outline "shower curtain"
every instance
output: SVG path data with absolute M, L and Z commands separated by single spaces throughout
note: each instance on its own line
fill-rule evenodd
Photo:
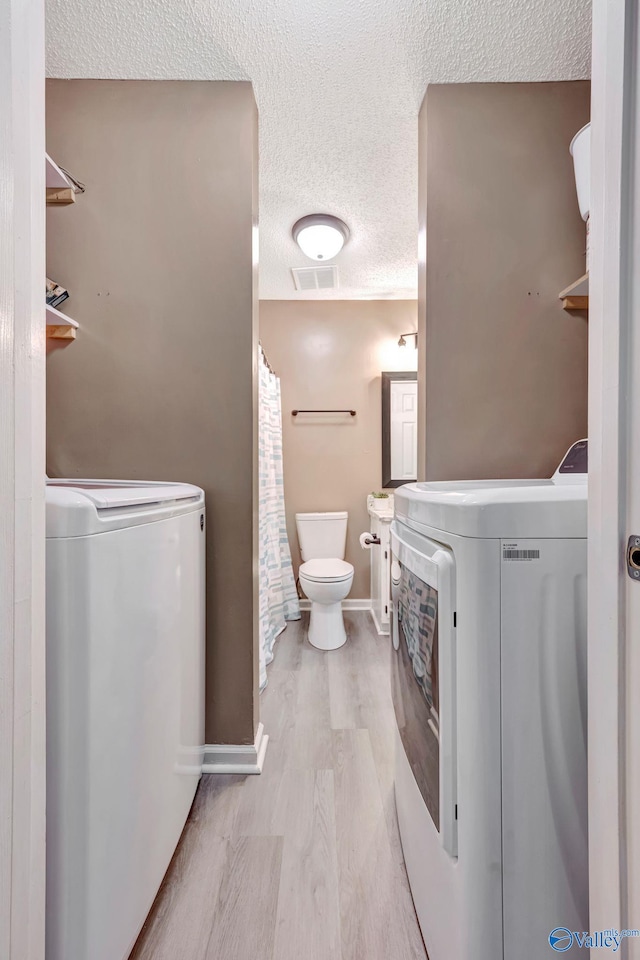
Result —
M 277 637 L 285 629 L 287 621 L 300 619 L 300 606 L 294 577 L 286 526 L 284 497 L 280 381 L 268 368 L 263 351 L 260 346 L 259 369 L 259 582 L 260 689 L 265 687 L 267 680 L 266 668 L 273 658 L 273 650 Z

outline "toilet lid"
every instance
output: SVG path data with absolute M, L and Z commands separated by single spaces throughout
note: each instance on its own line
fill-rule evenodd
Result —
M 312 581 L 325 582 L 329 581 L 334 582 L 347 580 L 353 573 L 354 569 L 351 564 L 340 559 L 334 558 L 329 559 L 313 559 L 302 564 L 299 571 L 300 576 Z

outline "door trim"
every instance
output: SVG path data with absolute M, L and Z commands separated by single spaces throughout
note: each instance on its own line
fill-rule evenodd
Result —
M 45 327 L 43 282 L 45 277 L 44 74 L 44 10 L 42 0 L 7 0 L 0 8 L 0 733 L 0 956 L 9 960 L 44 960 L 45 872 L 45 725 L 44 569 Z
M 625 812 L 625 727 L 640 724 L 640 706 L 625 702 L 626 633 L 621 548 L 627 525 L 626 487 L 627 439 L 629 429 L 627 363 L 632 326 L 638 322 L 631 312 L 631 266 L 627 254 L 640 234 L 640 222 L 634 221 L 631 205 L 631 171 L 637 151 L 638 106 L 635 95 L 637 64 L 637 27 L 634 0 L 593 0 L 593 14 L 591 222 L 589 348 L 589 534 L 588 559 L 590 588 L 588 592 L 589 736 L 590 928 L 622 928 L 639 920 L 628 916 L 627 891 L 627 828 Z

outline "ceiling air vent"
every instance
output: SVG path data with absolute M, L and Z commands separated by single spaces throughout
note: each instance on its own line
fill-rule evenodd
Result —
M 333 265 L 323 265 L 315 267 L 292 268 L 293 277 L 296 290 L 301 291 L 324 290 L 336 289 L 338 285 L 338 275 L 337 266 Z

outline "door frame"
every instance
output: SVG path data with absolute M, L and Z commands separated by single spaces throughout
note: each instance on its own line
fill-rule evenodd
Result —
M 45 326 L 43 284 L 45 275 L 44 68 L 44 0 L 8 0 L 0 5 L 0 956 L 9 960 L 44 960 L 45 874 L 45 542 L 44 491 L 45 459 Z
M 44 628 L 44 313 L 41 290 L 44 273 L 44 12 L 42 0 L 9 0 L 0 6 L 0 570 L 0 875 L 0 956 L 15 960 L 42 960 L 44 953 L 45 769 Z M 623 255 L 630 237 L 640 236 L 640 220 L 630 215 L 628 191 L 631 161 L 636 155 L 635 131 L 639 110 L 635 94 L 637 51 L 635 0 L 594 0 L 590 307 L 589 652 L 591 709 L 589 725 L 590 787 L 591 928 L 626 926 L 628 873 L 639 866 L 626 860 L 625 730 L 640 728 L 640 700 L 625 697 L 625 666 L 627 654 L 622 554 L 627 532 L 626 464 L 628 435 L 626 356 L 633 324 L 639 324 L 630 302 L 631 267 Z
M 633 207 L 633 172 L 640 158 L 640 107 L 636 88 L 638 73 L 638 18 L 635 0 L 593 0 L 591 232 L 589 338 L 589 603 L 589 779 L 590 929 L 640 927 L 640 914 L 630 915 L 629 885 L 640 880 L 640 864 L 629 856 L 629 809 L 627 741 L 640 732 L 640 698 L 625 696 L 632 632 L 626 621 L 626 594 L 630 584 L 623 561 L 629 520 L 627 478 L 631 436 L 638 445 L 640 423 L 630 408 L 629 356 L 640 329 L 640 314 L 633 286 L 632 253 L 640 241 L 640 214 Z M 628 956 L 637 956 L 638 941 L 627 941 Z

